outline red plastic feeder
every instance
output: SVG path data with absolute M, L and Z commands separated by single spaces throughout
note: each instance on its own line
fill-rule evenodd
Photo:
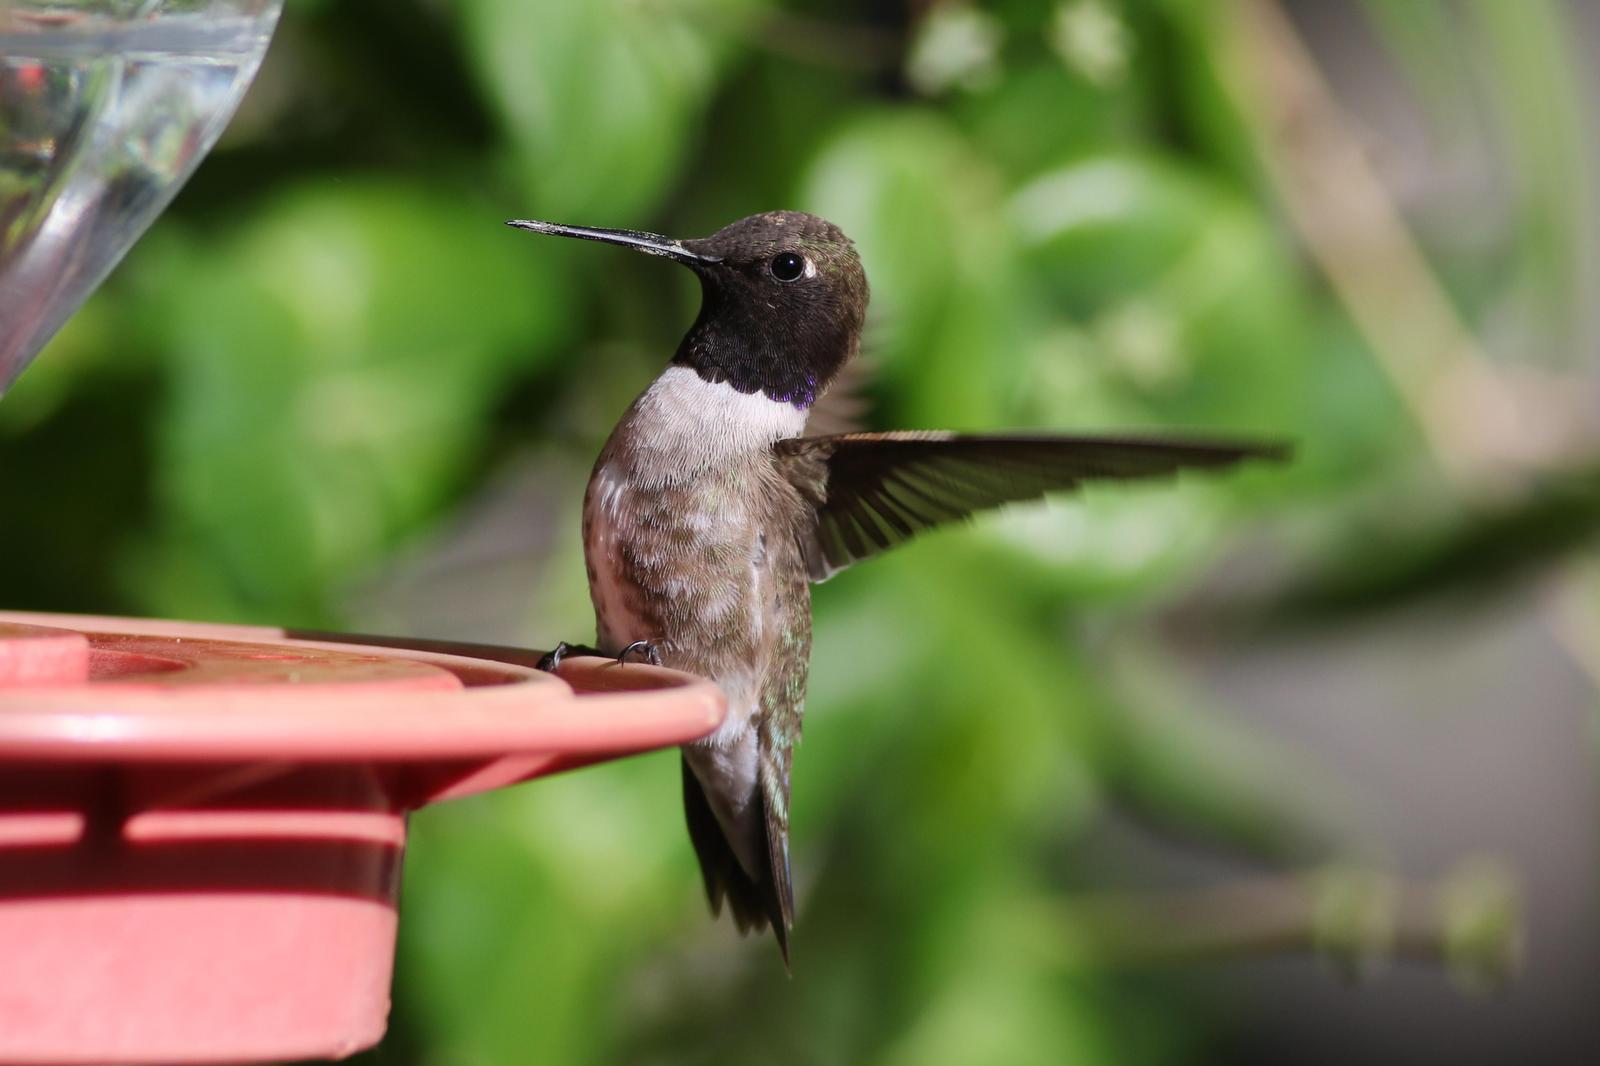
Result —
M 343 1057 L 376 1043 L 385 1029 L 396 932 L 396 900 L 407 812 L 441 799 L 477 792 L 591 762 L 688 741 L 715 729 L 726 707 L 717 687 L 679 672 L 593 659 L 569 660 L 558 679 L 531 669 L 535 654 L 467 645 L 367 643 L 365 638 L 301 639 L 276 629 L 0 612 L 0 1063 L 112 1063 L 238 1062 Z

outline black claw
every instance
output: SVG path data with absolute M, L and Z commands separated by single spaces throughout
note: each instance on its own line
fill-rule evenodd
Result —
M 653 642 L 646 640 L 636 640 L 622 649 L 616 657 L 616 661 L 620 665 L 625 663 L 629 655 L 638 651 L 651 666 L 662 666 L 662 658 L 657 648 Z
M 536 665 L 537 670 L 548 672 L 556 672 L 567 657 L 575 655 L 602 656 L 601 652 L 590 646 L 560 641 L 554 649 L 543 656 Z

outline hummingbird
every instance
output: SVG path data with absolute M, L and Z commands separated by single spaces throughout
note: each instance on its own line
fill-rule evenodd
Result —
M 611 243 L 674 261 L 700 278 L 700 312 L 667 365 L 624 413 L 598 456 L 583 500 L 582 531 L 598 646 L 561 643 L 539 663 L 550 671 L 574 653 L 642 660 L 711 678 L 725 691 L 729 713 L 715 732 L 682 748 L 682 786 L 687 825 L 714 918 L 726 903 L 742 934 L 771 927 L 787 967 L 795 910 L 789 849 L 791 763 L 800 736 L 811 649 L 811 586 L 926 529 L 965 518 L 975 512 L 1101 479 L 1137 478 L 1285 455 L 1276 444 L 1103 436 L 971 435 L 940 431 L 806 433 L 832 383 L 858 354 L 870 289 L 854 243 L 835 225 L 811 214 L 777 210 L 740 219 L 707 237 L 681 240 L 646 232 L 513 219 L 508 225 L 536 233 Z

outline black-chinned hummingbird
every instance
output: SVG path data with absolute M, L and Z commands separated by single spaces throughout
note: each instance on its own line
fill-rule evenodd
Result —
M 517 220 L 508 224 L 531 232 L 609 242 L 670 259 L 693 270 L 703 285 L 702 309 L 668 365 L 623 415 L 598 457 L 583 502 L 583 538 L 599 648 L 562 643 L 540 665 L 554 670 L 566 654 L 596 652 L 623 660 L 633 655 L 715 680 L 728 696 L 728 717 L 714 733 L 682 748 L 685 814 L 713 915 L 727 902 L 742 933 L 771 926 L 787 964 L 794 911 L 788 844 L 791 759 L 800 735 L 811 643 L 810 585 L 933 526 L 1094 479 L 1134 478 L 1285 454 L 1278 444 L 1072 436 L 977 436 L 925 431 L 806 435 L 808 419 L 843 367 L 858 354 L 869 286 L 854 244 L 834 225 L 811 214 L 784 211 L 748 216 L 702 239 L 678 240 L 650 233 Z

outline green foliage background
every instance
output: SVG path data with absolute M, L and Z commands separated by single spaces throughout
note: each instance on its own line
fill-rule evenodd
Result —
M 1155 621 L 1226 567 L 1347 560 L 1364 534 L 1438 533 L 1421 515 L 1469 521 L 1474 510 L 1440 479 L 1407 406 L 1287 223 L 1254 126 L 1227 85 L 1240 42 L 1234 5 L 1197 0 L 1011 0 L 990 4 L 774 4 L 756 0 L 291 0 L 265 69 L 228 137 L 168 213 L 0 406 L 0 601 L 8 606 L 426 632 L 542 645 L 591 633 L 577 534 L 581 481 L 611 422 L 669 353 L 696 306 L 692 280 L 654 260 L 505 230 L 517 215 L 699 235 L 752 211 L 793 206 L 833 218 L 859 243 L 874 289 L 875 424 L 959 428 L 1184 427 L 1295 439 L 1293 467 L 1086 495 L 935 535 L 821 588 L 811 712 L 795 775 L 795 856 L 801 899 L 792 981 L 770 947 L 708 921 L 677 805 L 677 756 L 667 752 L 433 810 L 413 820 L 394 1026 L 379 1062 L 1182 1062 L 1218 1044 L 1227 1028 L 1191 983 L 1109 965 L 1065 896 L 1118 880 L 1083 844 L 1107 810 L 1134 810 L 1160 827 L 1267 862 L 1317 860 L 1342 851 L 1340 794 L 1291 753 L 1229 727 L 1165 653 Z M 1582 137 L 1555 5 L 1374 3 L 1370 25 L 1448 133 L 1464 75 L 1449 59 L 1461 39 L 1497 78 L 1517 190 L 1504 226 L 1467 245 L 1422 226 L 1425 247 L 1469 325 L 1512 300 L 1565 352 L 1582 334 L 1571 223 L 1588 208 L 1564 145 Z M 437 556 L 518 469 L 537 470 L 534 500 L 500 536 L 512 546 L 473 572 L 506 575 L 520 609 L 491 611 L 446 579 L 440 612 L 391 593 L 401 574 Z M 1536 112 L 1558 129 L 1537 133 L 1516 119 Z

